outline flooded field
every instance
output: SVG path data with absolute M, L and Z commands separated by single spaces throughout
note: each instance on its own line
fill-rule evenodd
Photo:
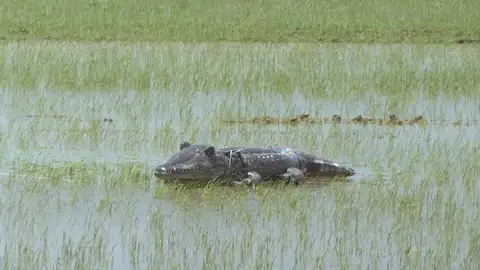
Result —
M 480 112 L 480 47 L 476 46 L 343 45 L 177 44 L 128 44 L 111 43 L 74 44 L 73 43 L 2 43 L 0 94 L 0 263 L 2 268 L 149 269 L 382 269 L 477 269 L 480 265 L 480 164 L 480 138 L 478 116 Z M 351 180 L 291 187 L 260 186 L 256 189 L 216 187 L 184 189 L 153 178 L 152 169 L 177 150 L 182 141 L 220 145 L 291 146 L 352 167 L 358 172 Z M 240 119 L 291 118 L 306 114 L 314 120 L 340 115 L 343 121 L 282 121 L 234 123 Z M 391 120 L 393 115 L 401 120 L 423 117 L 421 122 L 398 124 L 351 121 L 360 115 L 370 118 Z

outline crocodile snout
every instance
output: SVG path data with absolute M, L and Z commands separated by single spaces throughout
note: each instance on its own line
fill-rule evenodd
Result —
M 155 170 L 154 175 L 158 177 L 159 176 L 161 176 L 167 174 L 167 170 L 166 167 L 162 166 L 158 167 Z
M 344 172 L 345 176 L 352 176 L 356 174 L 355 170 L 351 168 L 347 167 L 346 167 Z

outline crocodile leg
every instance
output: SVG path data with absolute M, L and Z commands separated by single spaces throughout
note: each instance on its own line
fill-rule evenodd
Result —
M 298 185 L 304 182 L 304 173 L 300 169 L 292 167 L 289 167 L 286 172 L 279 177 L 288 181 L 297 185 Z M 262 178 L 260 174 L 256 172 L 252 171 L 251 171 L 247 173 L 247 177 L 243 179 L 242 180 L 243 183 L 248 185 L 255 189 L 256 185 L 260 183 L 262 180 Z
M 260 174 L 256 172 L 252 171 L 251 171 L 247 173 L 247 177 L 243 179 L 241 181 L 250 186 L 254 189 L 255 189 L 256 185 L 262 181 L 262 178 Z
M 286 173 L 280 176 L 282 178 L 292 183 L 292 182 L 298 185 L 304 182 L 304 174 L 300 169 L 292 167 L 288 168 Z

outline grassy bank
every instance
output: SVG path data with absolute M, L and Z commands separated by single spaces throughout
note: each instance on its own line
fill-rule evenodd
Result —
M 475 0 L 454 1 L 440 0 L 401 1 L 387 0 L 338 1 L 332 0 L 317 1 L 313 0 L 301 1 L 274 0 L 254 1 L 187 0 L 179 1 L 163 1 L 145 0 L 133 1 L 121 0 L 117 1 L 99 0 L 46 0 L 42 1 L 22 0 L 2 3 L 0 21 L 0 38 L 6 40 L 40 39 L 101 41 L 106 40 L 139 41 L 225 41 L 248 42 L 294 42 L 391 43 L 467 43 L 480 41 L 480 2 Z

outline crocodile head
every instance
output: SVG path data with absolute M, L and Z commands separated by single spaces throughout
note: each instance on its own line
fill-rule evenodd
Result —
M 165 163 L 160 165 L 155 168 L 154 175 L 157 177 L 173 179 L 177 179 L 206 180 L 215 178 L 220 176 L 227 171 L 229 164 L 229 152 L 217 151 L 213 146 L 207 145 L 192 145 L 184 141 L 180 146 L 180 151 L 168 159 Z

